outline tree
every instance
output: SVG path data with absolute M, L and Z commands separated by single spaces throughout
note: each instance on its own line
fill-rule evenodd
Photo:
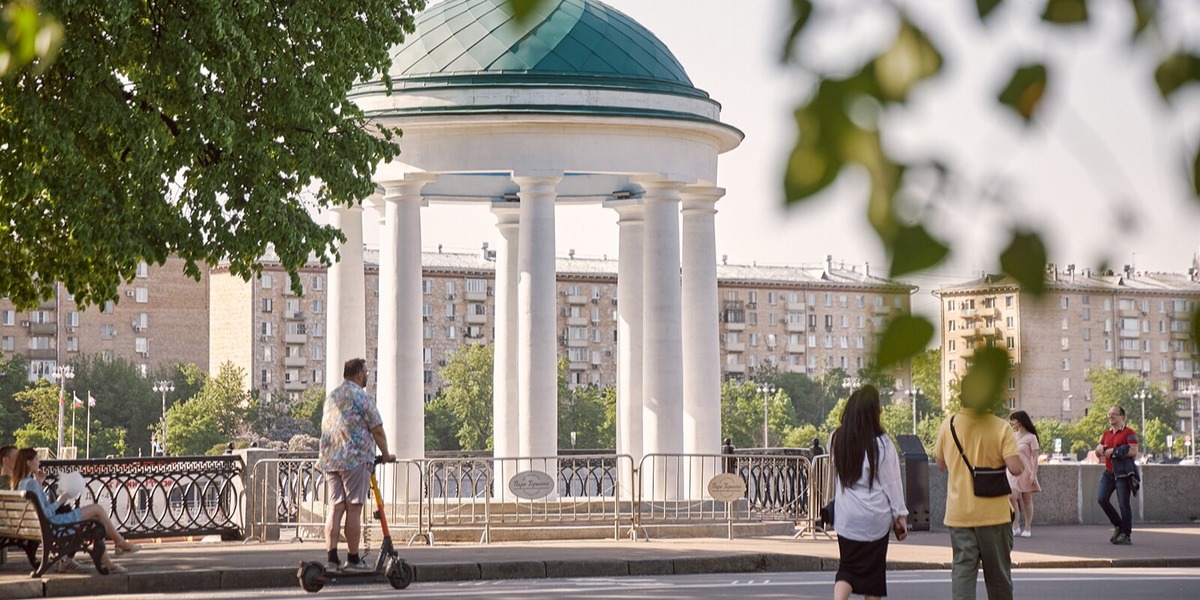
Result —
M 941 347 L 929 349 L 914 356 L 911 362 L 912 371 L 911 375 L 912 385 L 920 391 L 920 401 L 918 408 L 921 414 L 928 412 L 940 413 L 942 404 L 941 391 L 942 374 L 941 369 Z
M 76 376 L 69 383 L 82 400 L 90 393 L 96 401 L 96 406 L 92 408 L 91 418 L 107 427 L 119 427 L 125 430 L 124 439 L 127 450 L 136 455 L 140 449 L 149 454 L 151 431 L 161 430 L 161 395 L 152 389 L 153 382 L 142 375 L 138 367 L 124 358 L 106 360 L 98 355 L 80 356 L 72 362 Z M 103 449 L 104 454 L 115 453 L 115 448 Z M 93 426 L 93 435 L 97 434 L 97 428 Z
M 493 345 L 465 344 L 448 357 L 447 365 L 438 373 L 446 383 L 438 396 L 452 414 L 457 425 L 456 435 L 459 448 L 466 450 L 484 450 L 492 448 L 493 418 Z
M 728 380 L 722 384 L 721 396 L 722 420 L 722 438 L 731 438 L 735 447 L 743 448 L 748 447 L 759 448 L 763 447 L 763 410 L 764 396 L 758 392 L 756 383 L 752 381 L 744 382 Z M 767 398 L 768 406 L 767 417 L 770 434 L 769 443 L 776 446 L 796 424 L 794 409 L 786 393 L 781 390 L 777 390 Z
M 783 373 L 771 382 L 787 395 L 793 404 L 793 408 L 798 423 L 816 425 L 824 422 L 826 415 L 823 409 L 834 404 L 834 400 L 830 398 L 825 387 L 821 383 L 801 373 Z
M 16 394 L 24 390 L 29 386 L 28 378 L 28 362 L 24 355 L 17 354 L 6 360 L 0 357 L 0 444 L 12 444 L 15 440 L 13 433 L 24 424 L 25 420 L 21 405 L 16 398 Z
M 244 370 L 227 361 L 221 364 L 216 374 L 206 379 L 200 391 L 191 399 L 172 406 L 167 415 L 167 451 L 171 454 L 196 454 L 206 452 L 215 444 L 231 441 L 235 438 L 250 433 L 250 417 L 251 395 L 241 386 L 245 376 Z
M 296 422 L 298 427 L 302 429 L 302 433 L 312 436 L 320 436 L 321 422 L 323 415 L 323 407 L 326 394 L 324 388 L 309 388 L 302 393 L 300 399 L 291 406 L 291 416 Z
M 459 428 L 453 411 L 442 397 L 440 396 L 425 404 L 425 451 L 447 451 L 460 450 L 457 433 Z
M 786 203 L 801 203 L 819 197 L 845 174 L 863 175 L 868 185 L 865 216 L 890 256 L 890 278 L 934 268 L 951 256 L 953 243 L 936 230 L 938 221 L 969 202 L 1005 203 L 1003 183 L 975 183 L 955 158 L 917 148 L 936 148 L 937 144 L 897 143 L 886 135 L 904 128 L 907 115 L 918 112 L 930 95 L 917 93 L 943 71 L 943 49 L 920 21 L 920 13 L 904 2 L 824 2 L 817 0 L 791 0 L 791 28 L 784 45 L 784 57 L 811 81 L 811 92 L 795 110 L 796 140 L 782 177 Z M 1041 34 L 1080 42 L 1120 36 L 1121 43 L 1158 64 L 1153 73 L 1146 72 L 1145 87 L 1156 87 L 1168 109 L 1180 115 L 1191 109 L 1180 91 L 1200 82 L 1200 56 L 1186 32 L 1187 10 L 1166 3 L 1130 0 L 1123 31 L 1097 25 L 1087 39 L 1072 34 L 1093 24 L 1085 0 L 1049 0 L 1039 3 L 1017 3 L 1000 0 L 977 0 L 973 4 L 983 31 L 1013 28 L 1014 19 L 995 17 L 1002 13 L 1021 22 L 1022 39 Z M 1007 81 L 987 93 L 1002 109 L 1025 124 L 1030 134 L 1047 131 L 1039 126 L 1048 105 L 1066 95 L 1053 93 L 1057 82 L 1050 43 L 1009 49 L 992 45 L 991 51 L 1020 54 Z M 997 256 L 996 265 L 1034 296 L 1043 294 L 1048 252 L 1042 235 L 1013 210 L 1009 222 L 997 224 L 1007 230 L 1007 245 Z M 934 333 L 933 323 L 921 316 L 899 316 L 890 320 L 877 347 L 875 363 L 883 369 L 923 352 Z M 1002 393 L 1008 363 L 997 360 L 975 360 L 964 378 L 963 399 L 966 405 L 981 409 Z M 1193 195 L 1200 196 L 1200 147 L 1193 132 L 1188 144 L 1188 168 L 1181 170 Z M 881 22 L 892 35 L 883 44 L 846 42 L 865 30 L 878 33 Z M 1115 199 L 1124 229 L 1137 212 L 1132 202 Z M 1200 306 L 1191 317 L 1191 338 L 1200 345 Z M 832 41 L 853 44 L 857 52 L 849 53 L 823 47 Z M 842 58 L 820 64 L 808 57 Z
M 22 407 L 25 417 L 25 425 L 14 432 L 15 444 L 20 447 L 55 447 L 57 443 L 57 433 L 59 388 L 42 379 L 37 381 L 34 385 L 16 394 L 15 399 Z
M 333 227 L 316 225 L 309 210 L 356 204 L 374 191 L 374 169 L 399 154 L 394 130 L 370 124 L 348 96 L 353 84 L 386 77 L 391 51 L 413 27 L 412 13 L 424 7 L 424 0 L 408 0 L 289 4 L 285 10 L 257 3 L 212 4 L 183 0 L 164 10 L 156 3 L 43 1 L 43 9 L 63 26 L 62 44 L 54 60 L 7 72 L 0 93 L 0 204 L 4 211 L 4 235 L 0 235 L 0 292 L 24 309 L 52 295 L 58 281 L 84 306 L 118 299 L 117 285 L 133 280 L 139 262 L 163 265 L 171 253 L 185 260 L 185 272 L 199 279 L 202 266 L 225 262 L 233 274 L 248 278 L 260 270 L 257 260 L 271 247 L 292 275 L 313 256 L 328 266 L 343 235 Z M 29 47 L 35 27 L 21 27 L 0 48 L 0 52 Z M 30 2 L 13 2 L 29 16 Z M 31 58 L 23 51 L 14 55 L 27 64 Z
M 203 401 L 192 400 L 172 406 L 169 411 L 167 421 L 167 450 L 169 454 L 189 456 L 211 454 L 215 447 L 224 445 L 230 438 L 221 432 L 216 416 Z
M 605 388 L 589 385 L 581 385 L 573 389 L 568 397 L 560 399 L 558 427 L 558 443 L 560 448 L 605 449 L 615 448 L 615 415 L 616 393 L 615 388 L 609 387 Z M 571 432 L 576 433 L 576 438 L 572 444 Z

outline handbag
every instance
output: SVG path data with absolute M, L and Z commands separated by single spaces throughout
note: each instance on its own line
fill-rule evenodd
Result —
M 952 415 L 950 423 L 951 434 L 960 454 L 972 475 L 974 495 L 978 497 L 995 497 L 1008 496 L 1011 492 L 1005 467 L 977 467 L 972 465 L 966 457 L 954 427 L 954 418 Z
M 832 498 L 825 506 L 820 509 L 820 526 L 825 530 L 831 530 L 834 528 L 835 510 L 835 502 Z

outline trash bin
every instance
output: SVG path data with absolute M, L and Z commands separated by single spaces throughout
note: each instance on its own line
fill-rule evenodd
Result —
M 929 460 L 920 438 L 914 435 L 898 435 L 897 441 L 904 464 L 904 486 L 905 500 L 909 513 L 907 520 L 909 529 L 913 531 L 926 531 L 930 530 Z

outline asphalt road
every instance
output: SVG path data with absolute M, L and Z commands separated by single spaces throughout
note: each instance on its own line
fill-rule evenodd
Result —
M 619 599 L 670 598 L 724 599 L 829 598 L 832 594 L 832 572 L 788 573 L 567 579 L 504 580 L 415 584 L 405 590 L 394 590 L 385 583 L 330 586 L 315 594 L 308 594 L 297 588 L 293 590 L 274 589 L 139 595 L 127 597 L 138 600 L 240 599 L 245 598 L 282 599 L 319 598 L 379 600 L 409 598 L 516 600 L 555 598 Z M 1057 600 L 1091 600 L 1136 598 L 1157 599 L 1200 598 L 1200 568 L 1185 569 L 1093 569 L 1023 570 L 1014 572 L 1016 598 L 1053 598 Z M 948 597 L 950 582 L 949 571 L 906 571 L 889 573 L 889 599 L 922 599 Z M 978 586 L 978 598 L 987 598 L 981 577 Z

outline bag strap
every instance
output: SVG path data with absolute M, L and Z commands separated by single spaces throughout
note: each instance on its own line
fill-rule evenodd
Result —
M 955 416 L 952 416 L 950 422 L 950 430 L 954 441 L 960 454 L 970 471 L 974 474 L 974 468 L 966 457 L 954 427 L 954 420 Z

